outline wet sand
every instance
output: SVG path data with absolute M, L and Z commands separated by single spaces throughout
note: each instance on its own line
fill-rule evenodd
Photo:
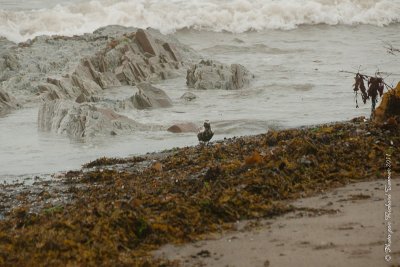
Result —
M 158 257 L 165 257 L 170 260 L 178 260 L 184 266 L 314 266 L 398 266 L 400 259 L 399 214 L 395 212 L 400 204 L 400 176 L 392 180 L 391 198 L 392 202 L 392 218 L 385 221 L 384 217 L 386 199 L 385 188 L 386 180 L 369 181 L 352 184 L 313 197 L 296 200 L 293 205 L 298 209 L 294 212 L 272 219 L 237 223 L 237 231 L 216 236 L 209 236 L 210 239 L 180 246 L 166 245 L 154 254 Z M 392 259 L 388 264 L 385 260 L 384 246 L 387 241 L 387 225 L 388 220 L 393 224 L 392 246 L 390 255 Z

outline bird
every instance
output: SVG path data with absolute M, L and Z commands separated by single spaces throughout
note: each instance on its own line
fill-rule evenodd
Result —
M 197 136 L 199 141 L 202 142 L 206 143 L 210 141 L 212 138 L 214 134 L 211 129 L 211 127 L 209 121 L 205 121 L 204 124 L 204 131 L 198 133 Z

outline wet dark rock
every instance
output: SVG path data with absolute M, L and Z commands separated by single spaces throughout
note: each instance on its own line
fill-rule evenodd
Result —
M 136 38 L 143 52 L 146 52 L 154 56 L 156 56 L 159 54 L 156 43 L 155 45 L 155 42 L 151 36 L 143 30 L 141 29 L 139 29 L 136 33 Z
M 133 101 L 134 107 L 138 109 L 155 108 L 166 108 L 172 106 L 172 101 L 164 91 L 151 85 L 150 83 L 139 83 L 137 86 L 139 92 L 135 94 Z
M 198 127 L 193 123 L 187 122 L 189 123 L 178 123 L 171 126 L 166 130 L 173 133 L 183 133 L 192 132 L 196 132 L 198 131 Z

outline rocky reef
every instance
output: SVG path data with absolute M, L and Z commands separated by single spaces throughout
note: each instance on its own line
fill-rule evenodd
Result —
M 117 114 L 111 110 L 96 108 L 96 100 L 94 96 L 103 90 L 109 90 L 122 85 L 137 85 L 139 92 L 131 99 L 134 107 L 139 109 L 148 108 L 167 107 L 172 106 L 172 100 L 160 89 L 154 87 L 145 81 L 155 81 L 175 77 L 184 64 L 179 53 L 176 48 L 175 44 L 169 43 L 162 39 L 153 37 L 150 33 L 144 30 L 139 29 L 134 32 L 126 33 L 119 37 L 113 39 L 106 44 L 104 48 L 98 50 L 93 56 L 82 58 L 71 74 L 67 74 L 57 78 L 49 78 L 38 86 L 40 97 L 44 100 L 40 107 L 38 122 L 39 129 L 65 134 L 75 137 L 86 137 L 101 134 L 118 134 L 145 127 L 123 116 Z M 49 102 L 57 99 L 72 99 L 80 103 L 91 102 L 91 105 L 76 105 L 69 102 Z
M 89 34 L 69 37 L 65 36 L 40 36 L 22 43 L 15 44 L 5 39 L 0 39 L 0 67 L 1 79 L 0 88 L 23 102 L 37 101 L 37 95 L 45 99 L 47 93 L 55 90 L 61 97 L 75 98 L 82 93 L 87 94 L 119 84 L 134 84 L 141 81 L 148 80 L 154 81 L 167 78 L 175 75 L 183 65 L 199 57 L 195 51 L 181 44 L 175 39 L 170 36 L 163 35 L 154 30 L 147 30 L 118 26 L 108 26 L 99 29 Z
M 15 44 L 3 38 L 0 41 L 1 45 L 0 52 L 0 113 L 4 113 L 27 103 L 39 103 L 38 126 L 40 130 L 49 131 L 74 137 L 88 137 L 98 134 L 111 134 L 128 132 L 134 129 L 142 129 L 146 128 L 130 119 L 115 113 L 112 107 L 108 110 L 103 108 L 106 106 L 98 95 L 105 90 L 109 90 L 124 85 L 135 86 L 144 82 L 150 83 L 184 74 L 186 66 L 193 60 L 198 59 L 197 53 L 180 43 L 172 37 L 161 34 L 153 29 L 146 30 L 116 26 L 109 26 L 99 29 L 90 34 L 69 37 L 63 36 L 41 36 L 23 43 Z M 173 105 L 171 99 L 164 93 L 161 97 L 151 85 L 138 86 L 139 92 L 135 97 L 132 89 L 132 98 L 125 101 L 125 106 L 131 108 L 164 107 Z
M 140 29 L 135 32 L 123 35 L 122 37 L 111 40 L 107 45 L 93 56 L 81 59 L 73 72 L 60 78 L 48 78 L 47 81 L 39 86 L 41 95 L 43 99 L 66 98 L 75 98 L 82 94 L 89 96 L 95 94 L 99 91 L 122 85 L 134 85 L 143 81 L 155 81 L 165 79 L 176 76 L 176 72 L 182 65 L 179 54 L 173 45 L 162 40 L 156 39 L 149 33 Z
M 239 89 L 249 85 L 251 79 L 255 77 L 243 66 L 239 64 L 235 64 L 227 65 L 216 61 L 208 60 L 202 60 L 187 70 L 186 82 L 188 87 L 199 89 L 221 89 L 230 90 Z

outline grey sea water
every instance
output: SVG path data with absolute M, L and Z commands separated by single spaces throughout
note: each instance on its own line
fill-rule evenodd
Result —
M 155 124 L 167 126 L 177 122 L 193 122 L 201 126 L 203 120 L 210 120 L 216 133 L 214 140 L 235 136 L 263 133 L 272 128 L 283 128 L 346 120 L 359 116 L 369 116 L 370 108 L 369 104 L 355 108 L 354 94 L 352 90 L 353 74 L 339 72 L 343 70 L 373 74 L 378 70 L 387 73 L 386 83 L 396 85 L 400 79 L 400 57 L 387 54 L 385 47 L 386 42 L 400 47 L 400 24 L 392 23 L 386 26 L 356 23 L 355 25 L 343 23 L 336 25 L 325 24 L 299 25 L 291 29 L 269 28 L 239 32 L 219 31 L 205 27 L 181 28 L 171 32 L 178 40 L 200 52 L 204 58 L 218 60 L 225 63 L 239 63 L 245 66 L 256 75 L 250 87 L 242 90 L 234 91 L 193 91 L 198 97 L 194 102 L 186 103 L 178 98 L 189 89 L 185 86 L 185 76 L 161 82 L 157 86 L 165 90 L 174 102 L 174 107 L 160 110 L 130 111 L 124 114 L 142 123 Z M 163 131 L 139 132 L 130 136 L 100 137 L 88 141 L 72 140 L 66 137 L 37 131 L 37 106 L 29 106 L 0 118 L 0 178 L 9 181 L 25 175 L 42 174 L 77 168 L 84 163 L 102 156 L 112 157 L 139 154 L 175 147 L 198 144 L 195 134 L 174 134 Z M 32 9 L 49 9 L 49 15 L 72 1 L 21 1 L 17 3 L 0 0 L 1 14 L 15 14 L 11 12 L 27 12 L 34 17 L 35 11 L 25 11 Z M 22 38 L 23 32 L 9 26 L 5 29 L 1 30 L 6 35 Z M 127 5 L 133 1 L 102 1 L 115 11 L 118 5 L 123 2 Z M 150 10 L 157 1 L 139 1 Z M 122 90 L 111 93 L 110 97 L 120 97 L 127 93 Z M 242 6 L 239 10 L 243 13 L 247 6 Z M 210 0 L 208 4 L 219 3 Z M 95 6 L 92 2 L 87 8 Z M 89 9 L 85 11 L 94 16 Z M 27 27 L 21 24 L 17 27 Z

